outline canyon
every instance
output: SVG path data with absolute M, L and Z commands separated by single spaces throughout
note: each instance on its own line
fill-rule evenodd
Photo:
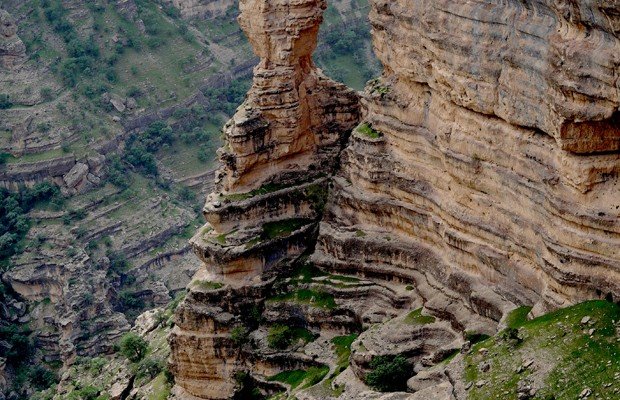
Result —
M 164 376 L 168 322 L 157 319 L 155 331 L 144 333 L 154 350 L 140 367 L 123 359 L 117 350 L 120 340 L 138 324 L 142 313 L 152 309 L 167 310 L 178 302 L 201 263 L 187 241 L 201 224 L 199 199 L 215 189 L 216 150 L 221 146 L 221 125 L 234 114 L 249 88 L 253 68 L 258 61 L 235 19 L 239 13 L 237 0 L 3 0 L 0 5 L 0 232 L 0 396 L 15 399 L 79 398 L 81 390 L 117 396 L 119 390 L 137 398 L 166 394 L 173 380 Z M 378 69 L 370 47 L 366 0 L 330 4 L 315 56 L 326 71 L 358 88 Z M 328 158 L 334 165 L 350 123 L 336 120 L 341 111 L 325 110 L 337 130 L 312 122 L 301 133 L 278 131 L 277 135 L 297 135 L 302 149 L 313 154 L 312 144 L 304 141 L 309 129 L 320 129 L 321 153 L 313 162 L 318 165 Z M 357 109 L 357 96 L 319 74 L 305 86 L 320 87 L 320 103 L 332 94 Z M 319 171 L 308 182 L 306 208 L 320 200 L 327 180 Z M 336 51 L 331 46 L 343 37 L 359 44 L 356 49 Z M 143 369 L 154 364 L 162 372 L 143 382 Z M 366 60 L 364 69 L 352 71 L 342 69 L 354 60 Z M 104 356 L 109 364 L 105 378 L 94 375 Z M 298 112 L 311 119 L 314 106 L 306 104 Z M 305 216 L 316 221 L 320 211 L 308 209 Z M 298 193 L 306 188 L 290 193 L 292 206 Z
M 470 367 L 475 336 L 492 337 L 488 343 L 523 341 L 532 324 L 514 328 L 513 314 L 524 309 L 528 320 L 591 299 L 620 300 L 620 11 L 616 2 L 372 0 L 370 14 L 374 50 L 383 66 L 383 74 L 358 94 L 324 77 L 311 61 L 326 2 L 322 0 L 241 0 L 239 21 L 260 61 L 247 99 L 226 126 L 215 187 L 203 210 L 207 222 L 190 241 L 203 264 L 188 288 L 188 295 L 177 309 L 170 340 L 170 368 L 175 377 L 174 397 L 182 399 L 249 398 L 250 389 L 276 398 L 321 399 L 445 399 L 476 398 L 490 386 L 486 380 L 472 381 Z M 368 386 L 377 361 L 402 357 L 413 367 L 398 394 L 385 394 Z M 531 379 L 511 382 L 510 395 L 528 399 L 549 389 L 545 384 L 562 360 L 556 362 L 540 359 L 520 365 L 541 365 Z M 290 371 L 306 371 L 301 385 L 290 384 Z M 576 320 L 575 333 L 592 319 L 589 315 Z M 337 352 L 342 338 L 350 338 L 347 351 Z M 616 389 L 610 384 L 594 389 L 609 394 Z M 573 394 L 587 397 L 593 389 L 581 388 Z M 278 332 L 291 334 L 289 341 L 278 341 Z M 572 387 L 555 394 L 568 399 Z M 488 371 L 483 359 L 474 370 Z M 615 318 L 611 336 L 620 331 Z M 490 349 L 475 347 L 484 356 Z M 618 375 L 620 366 L 609 364 Z

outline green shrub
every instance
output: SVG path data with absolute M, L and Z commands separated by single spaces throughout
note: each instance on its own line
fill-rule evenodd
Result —
M 58 381 L 57 377 L 54 372 L 51 371 L 40 365 L 36 365 L 29 373 L 29 380 L 31 384 L 35 387 L 40 390 L 44 390 L 50 387 Z
M 128 290 L 123 290 L 125 291 L 121 291 L 118 297 L 121 311 L 134 310 L 138 310 L 144 308 L 145 304 L 143 300 L 139 297 L 135 293 Z
M 7 161 L 12 157 L 11 154 L 7 153 L 0 153 L 0 165 L 6 164 Z
M 286 349 L 292 342 L 292 334 L 291 330 L 288 326 L 284 325 L 275 325 L 269 329 L 267 338 L 269 347 L 276 349 Z
M 53 99 L 54 95 L 53 90 L 49 87 L 45 87 L 40 90 L 40 94 L 44 101 L 50 101 Z
M 188 202 L 192 202 L 192 203 L 196 201 L 196 195 L 189 187 L 183 186 L 179 191 L 179 196 L 181 200 Z
M 87 386 L 69 394 L 67 397 L 68 400 L 98 400 L 99 394 L 102 390 L 100 388 L 93 386 Z
M 100 374 L 107 363 L 106 359 L 102 357 L 94 357 L 96 358 L 92 358 L 89 362 L 89 367 L 88 365 L 89 370 L 95 373 L 96 374 Z
M 128 172 L 120 157 L 117 155 L 113 155 L 110 159 L 107 172 L 109 182 L 118 187 L 122 189 L 129 187 L 130 183 L 130 179 L 128 175 Z
M 146 378 L 149 380 L 153 379 L 158 375 L 165 369 L 165 362 L 163 359 L 153 358 L 145 358 L 139 362 L 136 367 L 136 377 L 140 379 Z
M 232 340 L 235 347 L 239 348 L 243 346 L 244 344 L 248 342 L 249 338 L 249 333 L 247 329 L 243 326 L 237 326 L 231 330 L 231 340 Z
M 143 338 L 136 334 L 132 332 L 128 332 L 120 339 L 119 343 L 119 347 L 121 354 L 129 360 L 133 362 L 138 362 L 142 360 L 145 356 L 148 350 L 148 344 Z
M 368 385 L 376 390 L 383 392 L 398 391 L 406 390 L 407 379 L 411 377 L 413 373 L 411 364 L 402 356 L 377 356 L 373 358 L 370 364 L 372 371 L 368 373 L 365 380 Z
M 17 193 L 11 192 L 5 189 L 0 189 L 0 261 L 4 261 L 21 250 L 20 242 L 22 241 L 29 230 L 30 226 L 30 220 L 27 213 L 30 210 L 38 203 L 46 201 L 61 203 L 60 191 L 58 187 L 50 183 L 45 182 L 37 184 L 32 189 L 24 188 Z
M 124 254 L 120 252 L 110 250 L 105 253 L 110 262 L 110 272 L 114 273 L 119 275 L 124 273 L 130 266 L 130 264 Z
M 13 324 L 8 324 L 10 325 L 0 327 L 0 340 L 6 343 L 5 345 L 0 348 L 0 357 L 6 358 L 8 364 L 17 365 L 30 359 L 36 350 L 34 345 L 29 336 L 29 332 L 24 331 L 23 328 Z
M 265 398 L 256 386 L 251 376 L 246 372 L 239 372 L 235 374 L 235 380 L 237 384 L 237 390 L 234 395 L 233 400 L 264 400 Z
M 0 109 L 7 109 L 11 107 L 12 107 L 12 103 L 8 94 L 4 94 L 0 93 Z
M 282 350 L 287 348 L 295 342 L 301 339 L 307 343 L 312 341 L 315 337 L 311 332 L 303 328 L 294 328 L 284 325 L 276 324 L 270 328 L 267 337 L 269 347 Z

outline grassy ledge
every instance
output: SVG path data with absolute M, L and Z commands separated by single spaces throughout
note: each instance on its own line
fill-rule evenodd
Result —
M 382 137 L 382 133 L 377 131 L 371 127 L 368 123 L 363 123 L 357 127 L 355 131 L 359 134 L 363 136 L 365 136 L 372 139 L 378 139 Z
M 527 321 L 528 308 L 516 309 L 507 320 L 508 328 L 496 335 L 475 345 L 465 357 L 465 378 L 471 385 L 468 398 L 473 400 L 494 398 L 517 399 L 517 386 L 519 382 L 536 383 L 533 387 L 539 387 L 533 399 L 578 399 L 581 393 L 591 393 L 591 398 L 617 399 L 620 392 L 620 306 L 606 301 L 589 301 Z

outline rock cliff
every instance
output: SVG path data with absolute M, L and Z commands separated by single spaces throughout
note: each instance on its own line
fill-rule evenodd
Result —
M 617 82 L 619 45 L 614 14 L 603 8 L 579 3 L 567 8 L 535 1 L 529 9 L 519 3 L 375 1 L 370 15 L 376 52 L 386 68 L 383 76 L 369 85 L 364 98 L 365 122 L 372 134 L 354 134 L 343 158 L 343 166 L 333 194 L 316 258 L 333 267 L 348 264 L 358 271 L 364 269 L 364 251 L 353 253 L 346 232 L 357 228 L 374 231 L 373 240 L 384 232 L 399 233 L 398 246 L 426 248 L 438 257 L 436 263 L 427 271 L 468 298 L 475 281 L 501 295 L 503 304 L 536 304 L 536 313 L 601 295 L 620 296 L 620 246 L 618 119 L 619 94 Z M 418 270 L 414 262 L 382 260 L 401 271 Z
M 339 154 L 351 130 L 359 121 L 358 96 L 343 85 L 330 80 L 314 67 L 311 56 L 316 45 L 318 30 L 326 3 L 320 0 L 286 1 L 265 1 L 247 0 L 240 2 L 240 23 L 261 61 L 254 71 L 254 81 L 247 98 L 224 128 L 226 144 L 220 151 L 221 168 L 216 174 L 216 191 L 209 196 L 203 212 L 208 222 L 191 240 L 195 251 L 205 264 L 206 270 L 200 272 L 189 287 L 189 294 L 177 312 L 177 326 L 171 334 L 172 359 L 171 366 L 179 389 L 191 395 L 206 398 L 230 398 L 236 389 L 235 374 L 247 368 L 249 355 L 236 351 L 229 337 L 234 326 L 251 325 L 247 319 L 276 277 L 306 251 L 314 236 L 327 196 L 327 176 L 335 171 Z M 197 348 L 204 348 L 208 352 L 195 359 Z
M 372 0 L 370 15 L 375 50 L 385 69 L 381 77 L 370 82 L 360 100 L 363 119 L 350 136 L 346 134 L 357 121 L 356 95 L 320 76 L 310 61 L 324 2 L 307 0 L 241 0 L 241 23 L 261 60 L 247 101 L 226 126 L 227 144 L 221 151 L 223 167 L 216 175 L 217 192 L 210 196 L 204 212 L 209 223 L 191 241 L 206 266 L 190 287 L 190 293 L 177 312 L 177 326 L 171 335 L 172 365 L 180 398 L 225 399 L 245 389 L 238 372 L 248 373 L 263 392 L 274 393 L 280 372 L 325 365 L 326 373 L 295 390 L 297 399 L 384 398 L 363 385 L 375 357 L 404 355 L 413 366 L 407 399 L 428 398 L 429 390 L 439 398 L 465 398 L 465 386 L 453 379 L 463 371 L 427 372 L 457 348 L 467 349 L 472 334 L 492 334 L 505 325 L 508 313 L 520 306 L 531 306 L 531 317 L 591 298 L 620 299 L 620 14 L 617 2 L 477 1 Z M 314 338 L 278 353 L 264 343 L 278 323 L 310 331 Z M 336 335 L 360 333 L 344 362 L 331 354 Z M 313 185 L 331 188 L 327 205 L 318 207 Z M 249 346 L 236 343 L 235 328 L 251 330 Z M 287 272 L 302 265 L 319 268 L 313 273 Z M 321 221 L 317 242 L 313 233 L 318 217 Z

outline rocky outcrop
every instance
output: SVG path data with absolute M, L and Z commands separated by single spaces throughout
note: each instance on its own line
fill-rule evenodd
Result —
M 375 48 L 385 70 L 382 77 L 370 82 L 361 100 L 364 121 L 353 132 L 339 157 L 341 135 L 354 120 L 354 97 L 346 97 L 312 68 L 310 56 L 323 2 L 318 1 L 242 1 L 240 22 L 261 59 L 246 103 L 226 126 L 227 144 L 221 152 L 223 167 L 216 175 L 217 194 L 211 195 L 204 210 L 208 223 L 191 241 L 211 275 L 203 271 L 179 312 L 172 336 L 172 364 L 180 396 L 216 399 L 230 398 L 240 386 L 232 378 L 237 371 L 249 371 L 258 381 L 287 368 L 267 361 L 261 351 L 236 351 L 230 340 L 234 327 L 244 325 L 245 312 L 235 305 L 252 303 L 262 309 L 263 321 L 303 326 L 319 336 L 315 343 L 280 356 L 289 361 L 310 354 L 328 334 L 364 331 L 351 348 L 350 367 L 341 376 L 324 350 L 314 358 L 331 367 L 326 384 L 333 390 L 345 386 L 344 398 L 391 398 L 370 392 L 363 382 L 374 356 L 405 355 L 419 376 L 408 388 L 420 392 L 398 398 L 422 398 L 433 393 L 441 398 L 462 397 L 447 377 L 425 375 L 426 370 L 466 343 L 468 334 L 494 334 L 509 312 L 522 305 L 533 306 L 532 315 L 592 298 L 620 299 L 620 120 L 618 6 L 583 2 L 530 2 L 373 0 L 370 14 Z M 320 232 L 310 260 L 324 275 L 319 278 L 293 274 L 283 285 L 282 277 L 305 249 L 320 216 Z M 327 180 L 331 189 L 326 207 L 316 207 L 310 188 Z M 297 398 L 320 399 L 339 397 L 323 387 L 295 392 Z M 316 299 L 332 299 L 321 310 Z
M 472 2 L 432 1 L 374 1 L 371 16 L 374 29 L 374 42 L 377 53 L 390 75 L 428 85 L 433 93 L 454 104 L 477 113 L 499 117 L 510 125 L 540 130 L 555 138 L 559 148 L 569 152 L 583 154 L 620 150 L 620 134 L 617 114 L 620 97 L 617 81 L 617 73 L 620 60 L 617 8 L 582 1 L 562 2 L 537 1 L 528 6 L 516 1 L 501 4 L 485 1 Z
M 1 9 L 0 10 L 0 68 L 11 69 L 15 68 L 25 61 L 26 57 L 26 47 L 17 35 L 17 26 L 12 16 L 7 12 Z
M 201 260 L 210 265 L 218 280 L 236 282 L 253 280 L 285 259 L 291 259 L 302 253 L 306 247 L 304 242 L 313 232 L 325 201 L 326 189 L 325 176 L 334 171 L 340 151 L 349 132 L 358 120 L 358 97 L 343 85 L 330 80 L 314 67 L 311 59 L 324 2 L 308 1 L 291 4 L 266 3 L 258 14 L 250 11 L 256 10 L 260 2 L 242 2 L 240 22 L 262 60 L 255 70 L 255 79 L 246 101 L 224 128 L 227 143 L 220 153 L 222 167 L 216 172 L 216 192 L 210 195 L 204 208 L 204 213 L 208 223 L 191 241 Z
M 216 174 L 216 192 L 209 196 L 203 212 L 208 222 L 190 241 L 208 271 L 202 271 L 195 278 L 187 298 L 177 313 L 177 326 L 171 334 L 171 368 L 175 374 L 178 391 L 202 398 L 230 398 L 238 386 L 234 379 L 235 374 L 248 368 L 247 355 L 234 349 L 230 337 L 231 330 L 247 317 L 247 303 L 259 304 L 275 278 L 305 251 L 316 235 L 317 223 L 322 213 L 327 191 L 327 176 L 335 170 L 339 154 L 351 129 L 358 123 L 358 96 L 343 85 L 331 81 L 315 68 L 311 59 L 325 2 L 314 0 L 290 1 L 240 1 L 241 14 L 239 21 L 261 61 L 255 69 L 254 83 L 245 102 L 225 127 L 226 145 L 220 152 L 222 166 Z M 199 359 L 194 357 L 199 348 L 207 350 Z M 225 286 L 211 296 L 208 288 Z

